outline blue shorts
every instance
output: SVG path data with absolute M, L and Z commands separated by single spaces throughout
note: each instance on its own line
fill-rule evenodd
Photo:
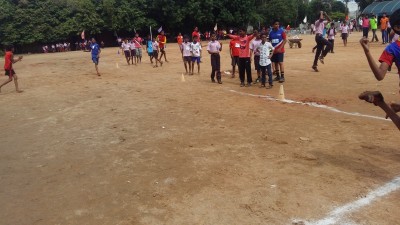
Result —
M 99 64 L 99 58 L 95 57 L 92 57 L 93 64 L 94 62 L 96 66 L 97 65 Z
M 271 58 L 271 62 L 280 63 L 278 62 L 283 62 L 284 58 L 284 53 L 275 53 Z
M 200 63 L 200 57 L 194 57 L 192 55 L 191 59 L 193 63 L 194 62 Z

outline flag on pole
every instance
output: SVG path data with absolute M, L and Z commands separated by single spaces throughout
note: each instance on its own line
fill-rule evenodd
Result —
M 217 26 L 217 22 L 214 28 L 214 31 L 217 31 L 218 27 Z
M 152 34 L 152 30 L 150 25 L 150 31 L 151 41 L 153 39 Z
M 162 25 L 157 31 L 158 31 L 159 34 L 162 30 L 163 31 Z
M 303 21 L 303 23 L 307 23 L 307 17 L 306 15 Z
M 85 40 L 85 31 L 83 30 L 81 34 L 81 39 L 84 40 Z

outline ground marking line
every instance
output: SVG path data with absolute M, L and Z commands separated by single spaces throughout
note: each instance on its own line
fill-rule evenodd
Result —
M 241 95 L 245 95 L 255 97 L 264 98 L 268 100 L 274 101 L 278 101 L 290 104 L 296 104 L 312 106 L 312 107 L 326 109 L 330 111 L 331 111 L 348 115 L 354 116 L 363 117 L 381 120 L 387 121 L 391 121 L 388 119 L 386 119 L 382 117 L 373 116 L 371 115 L 367 115 L 356 112 L 349 112 L 343 111 L 333 107 L 316 103 L 317 102 L 302 102 L 285 99 L 286 100 L 279 100 L 271 96 L 267 95 L 258 95 L 241 92 L 233 90 L 228 90 L 231 92 L 236 93 Z
M 328 225 L 335 224 L 339 222 L 343 219 L 345 215 L 350 213 L 370 204 L 375 200 L 379 198 L 389 194 L 400 189 L 400 176 L 399 176 L 382 186 L 368 193 L 365 197 L 336 208 L 329 213 L 328 216 L 320 220 L 313 222 L 305 222 L 306 225 Z M 298 221 L 300 220 L 295 220 Z

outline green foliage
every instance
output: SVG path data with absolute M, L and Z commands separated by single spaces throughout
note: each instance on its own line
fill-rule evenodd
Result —
M 315 14 L 321 10 L 343 12 L 343 3 L 338 3 L 334 0 L 312 0 L 310 4 L 305 0 L 178 0 L 0 0 L 0 44 L 28 45 L 64 41 L 73 37 L 77 38 L 83 29 L 89 35 L 117 33 L 131 34 L 136 30 L 147 31 L 150 25 L 156 30 L 160 25 L 169 33 L 174 34 L 178 32 L 187 33 L 191 32 L 196 25 L 203 31 L 211 31 L 217 22 L 219 28 L 240 27 L 250 25 L 257 27 L 259 23 L 263 25 L 270 25 L 274 19 L 279 19 L 283 26 L 289 24 L 293 27 L 298 25 L 307 14 L 310 22 L 315 18 Z
M 358 3 L 360 9 L 360 13 L 361 12 L 369 5 L 375 1 L 373 0 L 355 0 L 356 3 Z

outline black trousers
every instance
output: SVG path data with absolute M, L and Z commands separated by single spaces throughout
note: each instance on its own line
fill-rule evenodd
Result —
M 212 55 L 211 53 L 211 67 L 212 65 L 211 79 L 214 79 L 216 75 L 217 76 L 217 80 L 221 80 L 220 63 L 220 55 L 218 54 L 213 53 Z
M 317 34 L 315 37 L 315 40 L 317 44 L 317 50 L 316 52 L 313 66 L 317 66 L 318 64 L 318 59 L 320 56 L 325 57 L 331 49 L 332 48 L 332 44 L 327 40 L 324 38 L 323 38 L 321 34 Z
M 329 39 L 331 40 L 328 40 L 332 45 L 330 52 L 333 53 L 334 51 L 334 41 L 336 40 L 332 39 Z
M 238 66 L 239 70 L 239 75 L 241 83 L 244 83 L 245 79 L 245 72 L 247 75 L 247 82 L 250 83 L 252 82 L 251 66 L 250 57 L 246 57 L 248 58 L 239 58 L 239 62 Z

